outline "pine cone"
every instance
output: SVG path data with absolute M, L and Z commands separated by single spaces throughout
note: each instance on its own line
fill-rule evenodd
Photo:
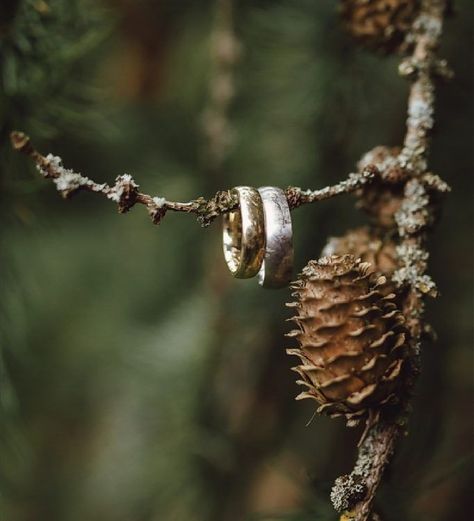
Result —
M 405 51 L 408 46 L 405 39 L 414 19 L 418 14 L 420 6 L 420 0 L 341 0 L 341 15 L 349 32 L 364 45 L 389 53 L 400 50 Z
M 394 242 L 389 239 L 382 239 L 376 235 L 367 227 L 362 227 L 357 229 L 349 230 L 343 237 L 331 237 L 322 252 L 322 256 L 343 255 L 350 254 L 366 263 L 372 264 L 370 270 L 380 272 L 386 275 L 391 275 L 397 268 L 397 256 Z
M 396 227 L 395 218 L 395 214 L 400 208 L 403 198 L 404 183 L 403 182 L 406 177 L 406 173 L 400 164 L 399 157 L 400 149 L 397 147 L 392 147 L 378 146 L 364 155 L 358 163 L 358 171 L 361 172 L 369 165 L 375 165 L 378 169 L 382 179 L 378 179 L 359 190 L 357 195 L 359 196 L 358 207 L 366 211 L 371 217 L 374 223 L 378 226 L 389 229 Z
M 384 404 L 397 402 L 397 390 L 402 379 L 402 367 L 407 354 L 407 331 L 404 326 L 404 318 L 396 302 L 396 295 L 384 276 L 370 271 L 370 266 L 351 255 L 325 257 L 317 261 L 310 261 L 292 287 L 297 300 L 287 306 L 297 308 L 298 315 L 291 318 L 299 327 L 286 335 L 296 338 L 301 347 L 286 351 L 301 358 L 302 364 L 292 369 L 302 376 L 298 383 L 307 387 L 296 399 L 312 398 L 320 403 L 318 411 L 334 416 L 345 415 L 349 424 L 354 424 L 371 410 L 379 410 Z

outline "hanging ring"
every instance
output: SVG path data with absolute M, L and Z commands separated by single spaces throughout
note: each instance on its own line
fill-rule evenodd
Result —
M 223 244 L 224 256 L 229 269 L 235 278 L 250 278 L 256 275 L 261 267 L 265 251 L 265 239 L 263 205 L 261 196 L 255 188 L 244 186 L 239 186 L 231 189 L 231 194 L 237 195 L 239 202 L 239 208 L 224 215 L 223 220 Z
M 280 288 L 288 285 L 292 277 L 294 257 L 293 247 L 291 215 L 287 199 L 283 190 L 277 187 L 270 187 L 269 186 L 259 188 L 259 192 L 262 198 L 265 224 L 266 246 L 264 258 L 259 274 L 259 284 L 264 287 L 271 288 Z

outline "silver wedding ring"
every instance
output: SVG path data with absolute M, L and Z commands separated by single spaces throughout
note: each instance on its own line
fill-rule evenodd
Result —
M 259 188 L 258 191 L 262 199 L 265 225 L 265 252 L 260 270 L 258 276 L 260 285 L 267 288 L 279 288 L 287 286 L 291 280 L 292 276 L 294 257 L 293 248 L 291 215 L 287 199 L 284 191 L 277 187 L 268 186 Z

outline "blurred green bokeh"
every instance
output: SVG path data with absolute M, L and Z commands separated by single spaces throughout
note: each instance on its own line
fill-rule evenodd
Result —
M 403 137 L 407 84 L 397 76 L 397 58 L 378 57 L 357 48 L 341 28 L 333 1 L 321 0 L 235 2 L 235 29 L 244 51 L 236 71 L 236 96 L 228 117 L 237 137 L 228 158 L 218 172 L 207 167 L 202 124 L 212 67 L 208 53 L 215 12 L 214 2 L 44 0 L 8 0 L 0 17 L 1 313 L 0 317 L 2 429 L 0 439 L 2 520 L 17 521 L 212 521 L 337 519 L 327 497 L 333 478 L 350 469 L 358 434 L 337 421 L 317 416 L 307 428 L 314 405 L 293 401 L 297 389 L 284 348 L 287 291 L 264 291 L 253 281 L 236 281 L 228 275 L 221 253 L 219 222 L 201 230 L 190 215 L 168 214 L 160 227 L 154 227 L 142 207 L 119 216 L 111 203 L 87 193 L 66 202 L 27 163 L 9 150 L 8 134 L 13 128 L 27 131 L 41 150 L 61 155 L 66 165 L 101 181 L 112 181 L 117 174 L 132 173 L 144 191 L 182 201 L 239 184 L 321 187 L 344 178 L 364 152 L 379 144 L 398 145 Z M 447 521 L 468 517 L 472 480 L 472 331 L 473 307 L 472 206 L 473 136 L 472 2 L 458 0 L 456 16 L 447 20 L 442 52 L 456 72 L 454 81 L 439 86 L 431 165 L 454 188 L 431 242 L 431 271 L 443 295 L 427 309 L 438 334 L 438 343 L 424 347 L 424 372 L 418 386 L 409 436 L 403 443 L 378 501 L 385 520 Z M 294 215 L 296 266 L 299 271 L 310 258 L 317 258 L 326 238 L 365 221 L 348 197 L 300 209 Z

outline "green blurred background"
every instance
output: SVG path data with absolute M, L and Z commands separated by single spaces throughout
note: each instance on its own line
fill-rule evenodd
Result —
M 240 0 L 234 4 L 234 26 L 241 47 L 234 78 L 235 95 L 227 117 L 234 141 L 222 162 L 212 163 L 203 122 L 217 65 L 211 54 L 216 21 L 216 3 L 208 1 L 112 0 L 2 0 L 0 11 L 0 67 L 1 269 L 0 278 L 1 403 L 2 425 L 0 441 L 2 521 L 157 521 L 336 520 L 328 498 L 332 480 L 352 467 L 358 431 L 346 429 L 342 422 L 317 416 L 308 427 L 315 405 L 292 400 L 298 392 L 285 346 L 288 291 L 264 291 L 253 281 L 232 280 L 222 259 L 220 223 L 202 230 L 190 215 L 168 214 L 160 227 L 153 226 L 142 207 L 118 216 L 112 203 L 88 193 L 64 202 L 50 183 L 41 179 L 26 159 L 10 152 L 7 135 L 12 128 L 27 131 L 41 151 L 62 155 L 65 164 L 98 180 L 112 182 L 117 174 L 131 173 L 144 191 L 182 201 L 239 184 L 320 187 L 344 178 L 364 152 L 379 144 L 396 145 L 403 139 L 408 84 L 397 76 L 397 58 L 378 56 L 357 48 L 342 29 L 332 0 Z M 431 271 L 443 295 L 427 308 L 438 335 L 437 343 L 423 346 L 424 371 L 417 389 L 409 436 L 402 443 L 378 500 L 385 520 L 447 521 L 470 518 L 472 511 L 473 284 L 472 227 L 473 116 L 472 1 L 458 0 L 457 15 L 447 20 L 442 52 L 457 73 L 453 82 L 439 85 L 431 165 L 453 188 L 431 242 Z M 296 269 L 318 255 L 327 238 L 365 221 L 347 197 L 294 211 Z

